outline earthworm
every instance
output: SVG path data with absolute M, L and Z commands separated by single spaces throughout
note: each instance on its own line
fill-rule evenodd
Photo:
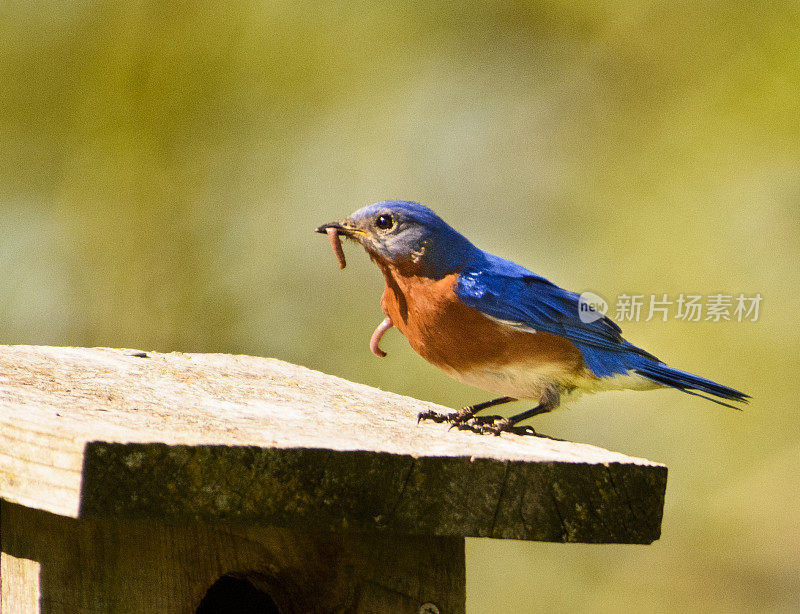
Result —
M 337 258 L 340 269 L 344 269 L 346 266 L 346 261 L 339 234 L 338 229 L 331 227 L 325 229 L 334 252 Z
M 390 317 L 386 317 L 373 333 L 370 342 L 370 349 L 372 353 L 381 358 L 387 355 L 379 346 L 381 339 L 385 332 L 392 328 L 393 324 Z

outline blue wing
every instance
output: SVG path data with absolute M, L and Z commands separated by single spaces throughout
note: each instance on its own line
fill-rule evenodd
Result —
M 481 251 L 478 256 L 464 267 L 457 282 L 455 292 L 461 301 L 489 316 L 517 328 L 541 331 L 562 336 L 572 342 L 580 351 L 588 368 L 598 377 L 608 377 L 633 371 L 661 384 L 731 407 L 736 407 L 693 391 L 700 391 L 728 400 L 745 401 L 749 396 L 739 391 L 693 374 L 669 367 L 649 353 L 625 340 L 618 325 L 609 318 L 604 316 L 592 321 L 583 321 L 579 314 L 579 295 L 561 288 L 515 263 Z
M 623 339 L 618 325 L 606 316 L 585 323 L 579 316 L 579 295 L 560 288 L 548 280 L 512 262 L 484 252 L 478 260 L 471 263 L 460 273 L 455 292 L 461 301 L 491 317 L 503 321 L 512 326 L 559 335 L 571 341 L 581 352 L 588 367 L 598 378 L 627 373 L 634 365 L 630 359 L 634 356 L 657 362 L 654 356 Z

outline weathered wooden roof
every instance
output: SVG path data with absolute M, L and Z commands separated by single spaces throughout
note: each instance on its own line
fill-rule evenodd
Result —
M 280 526 L 323 531 L 382 532 L 558 541 L 648 543 L 659 537 L 667 473 L 665 466 L 584 444 L 505 434 L 498 438 L 448 429 L 447 424 L 417 423 L 416 414 L 423 409 L 450 410 L 273 359 L 217 354 L 163 354 L 119 349 L 0 346 L 0 499 L 70 517 L 149 517 L 171 522 L 197 521 Z

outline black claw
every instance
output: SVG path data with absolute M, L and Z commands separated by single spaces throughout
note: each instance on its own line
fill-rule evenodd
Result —
M 449 431 L 455 428 L 460 431 L 470 431 L 477 434 L 499 436 L 503 433 L 509 433 L 521 436 L 532 436 L 560 441 L 559 439 L 538 433 L 533 427 L 527 425 L 518 426 L 509 419 L 498 415 L 475 416 L 469 413 L 469 407 L 462 410 L 445 414 L 444 415 L 429 409 L 418 414 L 418 424 L 423 420 L 430 420 L 436 423 L 450 423 Z
M 521 426 L 517 426 L 506 419 L 491 424 L 482 426 L 481 429 L 481 434 L 491 434 L 498 436 L 505 432 L 521 436 L 534 436 L 547 438 L 547 435 L 541 435 L 534 430 L 533 427 L 527 425 Z
M 461 412 L 453 412 L 445 414 L 441 414 L 431 410 L 427 410 L 418 414 L 418 423 L 422 420 L 430 420 L 437 423 L 448 422 L 454 424 L 462 423 L 472 417 L 468 416 Z
M 418 424 L 423 420 L 428 420 L 438 423 L 450 423 L 449 431 L 455 428 L 460 431 L 470 431 L 477 434 L 500 436 L 503 432 L 523 436 L 532 436 L 555 439 L 538 433 L 530 425 L 518 426 L 509 419 L 498 415 L 475 416 L 473 408 L 469 407 L 458 411 L 445 414 L 438 413 L 432 410 L 427 410 L 418 413 Z
M 463 408 L 458 411 L 445 414 L 440 414 L 431 410 L 422 411 L 418 415 L 418 425 L 421 420 L 431 420 L 437 423 L 448 422 L 455 426 L 458 425 L 460 430 L 465 430 L 461 425 L 467 425 L 466 430 L 472 430 L 476 432 L 481 432 L 475 429 L 480 425 L 489 424 L 493 424 L 502 420 L 501 416 L 495 415 L 476 417 L 475 414 L 484 409 L 516 400 L 515 398 L 509 397 L 500 397 L 498 398 L 468 406 Z M 317 231 L 322 231 L 323 226 Z
M 475 416 L 470 419 L 469 423 L 477 425 L 492 424 L 501 421 L 505 418 L 499 415 L 483 415 L 481 416 Z
M 421 420 L 431 420 L 438 423 L 445 421 L 448 415 L 440 414 L 432 410 L 426 410 L 418 413 L 418 418 L 417 423 L 419 424 Z

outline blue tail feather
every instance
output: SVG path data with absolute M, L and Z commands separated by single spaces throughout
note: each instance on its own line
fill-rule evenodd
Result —
M 705 393 L 723 399 L 746 403 L 750 396 L 742 392 L 696 375 L 673 368 L 659 362 L 645 360 L 647 361 L 635 361 L 639 363 L 632 369 L 637 373 L 654 381 L 674 388 L 686 393 L 702 397 L 727 407 L 738 409 L 738 407 L 700 393 Z
M 575 344 L 581 352 L 587 367 L 598 377 L 612 377 L 618 374 L 625 374 L 632 371 L 653 381 L 734 409 L 740 409 L 719 399 L 746 403 L 750 396 L 742 392 L 699 376 L 670 367 L 623 339 L 624 351 L 613 351 L 577 342 Z

